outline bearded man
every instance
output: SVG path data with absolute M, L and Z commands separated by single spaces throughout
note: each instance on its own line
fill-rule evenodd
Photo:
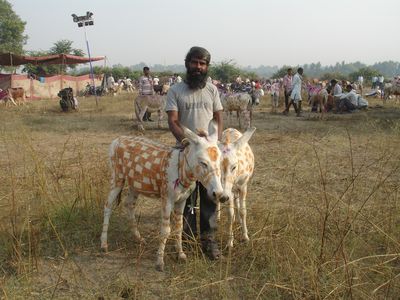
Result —
M 169 128 L 177 140 L 179 146 L 183 138 L 183 131 L 180 125 L 183 125 L 193 131 L 201 135 L 208 131 L 208 125 L 212 118 L 218 123 L 218 138 L 221 137 L 223 127 L 222 120 L 222 107 L 217 88 L 211 83 L 207 82 L 208 70 L 211 58 L 210 54 L 205 48 L 195 46 L 191 48 L 185 57 L 186 76 L 185 80 L 172 86 L 167 93 L 167 98 L 166 111 L 168 115 L 168 120 Z M 221 256 L 215 237 L 215 232 L 217 228 L 216 219 L 216 205 L 212 200 L 208 198 L 206 189 L 198 182 L 196 188 L 186 202 L 184 213 L 184 237 L 190 237 L 195 238 L 197 234 L 195 205 L 197 201 L 197 195 L 200 194 L 200 236 L 203 252 L 212 259 L 219 259 Z

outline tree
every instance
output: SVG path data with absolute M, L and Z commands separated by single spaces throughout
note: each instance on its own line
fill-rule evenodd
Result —
M 373 68 L 369 67 L 364 67 L 366 68 L 362 68 L 357 71 L 350 74 L 349 75 L 349 76 L 353 82 L 354 81 L 361 75 L 363 76 L 365 82 L 368 81 L 370 81 L 374 76 L 378 76 L 380 75 L 379 71 L 378 71 Z
M 28 36 L 23 34 L 25 29 L 26 22 L 22 21 L 18 15 L 13 11 L 12 6 L 8 1 L 4 0 L 0 0 L 0 52 L 12 52 L 16 54 L 23 54 L 23 47 L 26 43 Z
M 70 54 L 78 56 L 84 56 L 84 51 L 80 49 L 76 49 L 72 47 L 72 44 L 73 42 L 69 40 L 61 40 L 56 42 L 55 41 L 54 45 L 49 51 L 50 54 Z
M 297 69 L 290 66 L 284 65 L 283 67 L 278 70 L 278 71 L 273 74 L 271 78 L 275 79 L 279 78 L 283 78 L 287 73 L 287 70 L 290 68 L 292 68 L 294 72 L 293 72 L 294 74 L 296 70 Z
M 11 52 L 17 54 L 23 54 L 23 47 L 26 43 L 28 36 L 24 34 L 26 22 L 22 21 L 18 15 L 13 11 L 12 6 L 8 1 L 4 0 L 0 0 L 0 53 Z
M 209 75 L 214 79 L 220 80 L 221 81 L 225 83 L 235 81 L 236 77 L 240 75 L 243 77 L 252 78 L 252 79 L 256 79 L 259 77 L 253 72 L 247 72 L 238 68 L 235 63 L 231 60 L 227 61 L 224 61 L 220 63 L 211 65 L 209 71 Z

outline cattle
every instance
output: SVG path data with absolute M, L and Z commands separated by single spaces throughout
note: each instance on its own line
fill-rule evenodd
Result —
M 12 104 L 16 106 L 18 106 L 17 105 L 13 98 L 9 95 L 8 91 L 0 89 L 0 103 L 6 104 L 5 105 L 6 107 L 10 105 L 8 104 Z
M 246 204 L 247 188 L 248 183 L 254 171 L 254 155 L 248 143 L 248 142 L 257 128 L 253 127 L 247 129 L 242 135 L 238 130 L 231 128 L 224 130 L 219 146 L 222 154 L 221 163 L 221 182 L 225 190 L 230 191 L 228 205 L 229 229 L 228 247 L 233 247 L 234 236 L 233 235 L 233 225 L 235 218 L 235 212 L 240 222 L 244 241 L 248 241 L 249 240 L 246 220 L 247 216 Z M 218 220 L 220 213 L 220 203 L 217 204 Z
M 17 87 L 15 88 L 8 88 L 8 94 L 11 99 L 13 99 L 12 103 L 13 102 L 17 104 L 17 105 L 24 104 L 25 104 L 26 100 L 26 97 L 24 89 L 21 87 Z
M 114 201 L 118 199 L 117 203 L 121 202 L 121 194 L 126 181 L 128 185 L 128 193 L 126 206 L 129 210 L 129 216 L 134 238 L 140 242 L 144 242 L 137 227 L 135 219 L 135 203 L 139 195 L 143 195 L 153 198 L 161 198 L 161 233 L 159 247 L 157 253 L 156 270 L 164 271 L 164 250 L 171 231 L 170 225 L 171 213 L 174 212 L 173 217 L 175 227 L 173 231 L 176 235 L 176 247 L 179 259 L 186 260 L 186 256 L 182 248 L 183 212 L 186 200 L 195 187 L 197 180 L 206 187 L 209 198 L 216 203 L 228 201 L 228 193 L 223 190 L 221 183 L 221 152 L 218 147 L 217 142 L 218 135 L 216 122 L 211 120 L 207 137 L 200 137 L 190 130 L 182 126 L 184 137 L 183 143 L 187 145 L 183 148 L 170 147 L 148 139 L 144 137 L 131 137 L 125 136 L 115 139 L 111 144 L 109 154 L 110 164 L 112 173 L 111 188 L 104 210 L 104 218 L 101 239 L 101 247 L 104 251 L 108 252 L 107 234 L 111 212 Z
M 156 95 L 140 95 L 135 98 L 134 103 L 135 109 L 135 113 L 138 123 L 138 130 L 144 131 L 143 121 L 143 117 L 146 111 L 150 112 L 150 113 L 154 112 L 158 112 L 158 128 L 161 128 L 161 122 L 163 118 L 163 114 L 166 103 L 166 96 Z
M 236 112 L 239 124 L 239 128 L 241 128 L 241 117 L 243 117 L 245 124 L 245 128 L 251 127 L 251 118 L 252 102 L 252 98 L 250 94 L 246 92 L 241 92 L 239 93 L 221 93 L 220 97 L 223 109 L 227 114 L 228 124 L 232 124 L 231 123 L 232 112 Z

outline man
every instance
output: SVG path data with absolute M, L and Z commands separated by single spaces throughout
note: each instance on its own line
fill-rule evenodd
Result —
M 343 113 L 345 111 L 351 112 L 357 108 L 358 104 L 358 96 L 355 91 L 349 83 L 346 87 L 346 89 L 347 93 L 345 93 L 341 94 L 339 103 L 338 107 L 338 111 L 339 113 Z
M 296 116 L 299 117 L 301 116 L 301 107 L 302 99 L 301 94 L 302 80 L 303 68 L 299 67 L 296 74 L 293 76 L 292 85 L 292 90 L 290 96 L 291 103 L 294 107 L 296 112 Z
M 139 78 L 139 95 L 152 95 L 154 94 L 153 85 L 153 81 L 150 75 L 150 71 L 149 67 L 145 66 L 143 69 L 143 74 L 144 75 Z M 150 118 L 151 114 L 152 113 L 146 112 L 143 117 L 143 121 L 152 121 Z
M 209 52 L 205 49 L 201 47 L 192 47 L 187 54 L 185 59 L 186 75 L 186 79 L 182 82 L 174 84 L 168 91 L 166 109 L 169 127 L 179 144 L 183 138 L 183 131 L 180 125 L 183 125 L 202 136 L 208 129 L 208 124 L 212 118 L 218 123 L 218 136 L 221 137 L 222 131 L 222 107 L 217 88 L 212 84 L 207 82 L 207 73 L 211 57 Z M 184 234 L 194 237 L 197 233 L 195 207 L 198 191 L 200 195 L 200 234 L 202 249 L 211 259 L 219 259 L 221 256 L 215 237 L 215 232 L 217 228 L 216 219 L 216 204 L 208 199 L 206 189 L 198 182 L 195 190 L 187 200 L 184 212 Z
M 287 74 L 284 76 L 283 81 L 283 85 L 285 101 L 285 109 L 283 112 L 283 114 L 288 114 L 290 106 L 289 98 L 291 93 L 293 76 L 292 73 L 292 68 L 288 68 L 287 70 Z
M 362 96 L 363 92 L 363 83 L 364 79 L 362 75 L 359 75 L 357 80 L 359 89 L 360 89 L 360 93 Z
M 341 86 L 336 79 L 332 79 L 331 81 L 332 93 L 334 100 L 334 107 L 336 108 L 336 112 L 339 112 L 340 98 L 342 95 L 342 88 Z
M 112 92 L 115 93 L 116 88 L 115 87 L 115 80 L 113 76 L 111 75 L 113 74 L 109 74 L 108 78 L 107 79 L 107 89 Z

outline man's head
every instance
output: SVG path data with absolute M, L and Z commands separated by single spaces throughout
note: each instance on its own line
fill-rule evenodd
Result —
M 292 75 L 292 68 L 288 68 L 287 71 L 287 73 L 288 75 Z
M 195 46 L 190 49 L 185 58 L 185 66 L 187 71 L 186 78 L 186 82 L 189 86 L 190 89 L 201 89 L 205 87 L 207 81 L 207 77 L 208 67 L 211 59 L 211 55 L 206 49 L 201 47 Z
M 332 79 L 330 82 L 332 86 L 335 86 L 338 81 L 336 79 Z
M 145 76 L 148 76 L 150 72 L 149 66 L 148 68 L 146 65 L 143 69 L 143 72 Z
M 301 76 L 303 73 L 303 68 L 299 67 L 297 70 L 297 74 L 298 72 Z
M 346 91 L 349 92 L 353 89 L 353 86 L 351 84 L 347 84 L 349 85 L 346 85 Z

